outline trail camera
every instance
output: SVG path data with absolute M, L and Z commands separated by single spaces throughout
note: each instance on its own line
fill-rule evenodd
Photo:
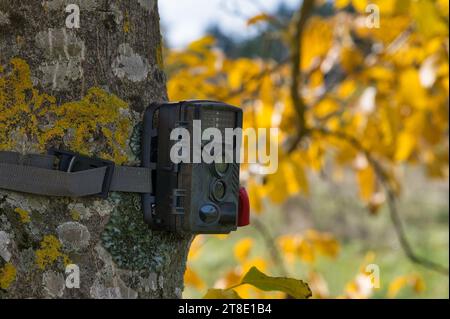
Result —
M 242 109 L 219 102 L 207 101 L 186 101 L 174 103 L 153 104 L 148 107 L 145 114 L 142 147 L 142 166 L 152 168 L 152 194 L 142 194 L 144 217 L 152 229 L 177 232 L 213 234 L 226 234 L 248 224 L 249 214 L 248 198 L 245 190 L 240 188 L 239 179 L 239 153 L 241 142 L 241 135 L 237 134 L 230 138 L 230 133 L 236 129 L 242 129 Z M 188 132 L 190 140 L 183 144 L 185 153 L 184 162 L 173 161 L 174 147 L 182 145 L 182 135 L 175 137 L 179 131 Z M 214 128 L 221 132 L 222 140 L 203 140 L 202 136 L 208 128 Z M 203 154 L 209 154 L 216 158 L 212 162 L 204 160 Z M 221 149 L 221 155 L 208 153 L 210 149 L 213 153 Z M 220 142 L 221 147 L 211 147 Z
M 0 151 L 0 189 L 46 196 L 71 197 L 99 196 L 105 199 L 113 192 L 139 193 L 142 197 L 142 207 L 145 220 L 152 229 L 184 233 L 225 234 L 249 224 L 249 201 L 246 191 L 239 184 L 240 156 L 239 152 L 242 140 L 242 110 L 224 103 L 209 101 L 187 101 L 174 103 L 152 104 L 146 109 L 142 135 L 142 167 L 117 165 L 113 162 L 62 149 L 50 149 L 47 154 L 25 154 L 9 151 Z

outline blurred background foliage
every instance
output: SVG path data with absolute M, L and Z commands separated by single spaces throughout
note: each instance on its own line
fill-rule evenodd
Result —
M 444 0 L 335 0 L 304 0 L 297 8 L 283 5 L 273 12 L 262 12 L 247 19 L 247 25 L 258 30 L 253 36 L 241 39 L 212 24 L 202 38 L 181 49 L 165 48 L 165 59 L 170 100 L 197 99 L 214 99 L 243 107 L 245 127 L 265 128 L 276 127 L 280 129 L 279 146 L 279 169 L 275 174 L 265 175 L 261 164 L 242 164 L 241 180 L 251 195 L 252 225 L 228 236 L 197 236 L 192 244 L 186 274 L 185 298 L 202 297 L 209 288 L 226 288 L 235 285 L 252 266 L 268 274 L 302 279 L 309 283 L 315 298 L 448 298 L 448 210 L 448 108 L 449 74 L 448 2 Z M 282 292 L 268 293 L 244 284 L 235 290 L 243 298 L 285 297 Z M 366 267 L 369 263 L 380 266 L 380 287 L 374 289 Z M 375 15 L 379 9 L 379 26 Z

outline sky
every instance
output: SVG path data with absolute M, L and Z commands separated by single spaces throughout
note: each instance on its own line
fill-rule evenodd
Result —
M 246 27 L 246 20 L 262 12 L 270 12 L 276 9 L 281 3 L 285 3 L 290 6 L 297 6 L 300 0 L 159 0 L 158 4 L 164 36 L 166 41 L 171 47 L 180 48 L 201 37 L 204 33 L 207 27 L 217 22 L 223 31 L 243 37 L 248 36 L 255 32 L 255 27 Z

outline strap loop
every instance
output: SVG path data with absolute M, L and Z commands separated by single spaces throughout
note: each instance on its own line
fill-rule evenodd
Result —
M 51 149 L 48 152 L 50 155 L 55 156 L 59 159 L 59 163 L 58 167 L 60 171 L 71 173 L 95 169 L 105 167 L 105 172 L 104 176 L 102 180 L 102 188 L 98 195 L 103 198 L 107 198 L 109 193 L 112 181 L 115 166 L 114 162 L 85 156 L 73 152 L 61 150 Z

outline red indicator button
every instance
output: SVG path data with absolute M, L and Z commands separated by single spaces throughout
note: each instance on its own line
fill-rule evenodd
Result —
M 250 205 L 248 193 L 244 187 L 241 187 L 239 191 L 239 202 L 238 223 L 238 227 L 241 227 L 246 226 L 250 224 Z

